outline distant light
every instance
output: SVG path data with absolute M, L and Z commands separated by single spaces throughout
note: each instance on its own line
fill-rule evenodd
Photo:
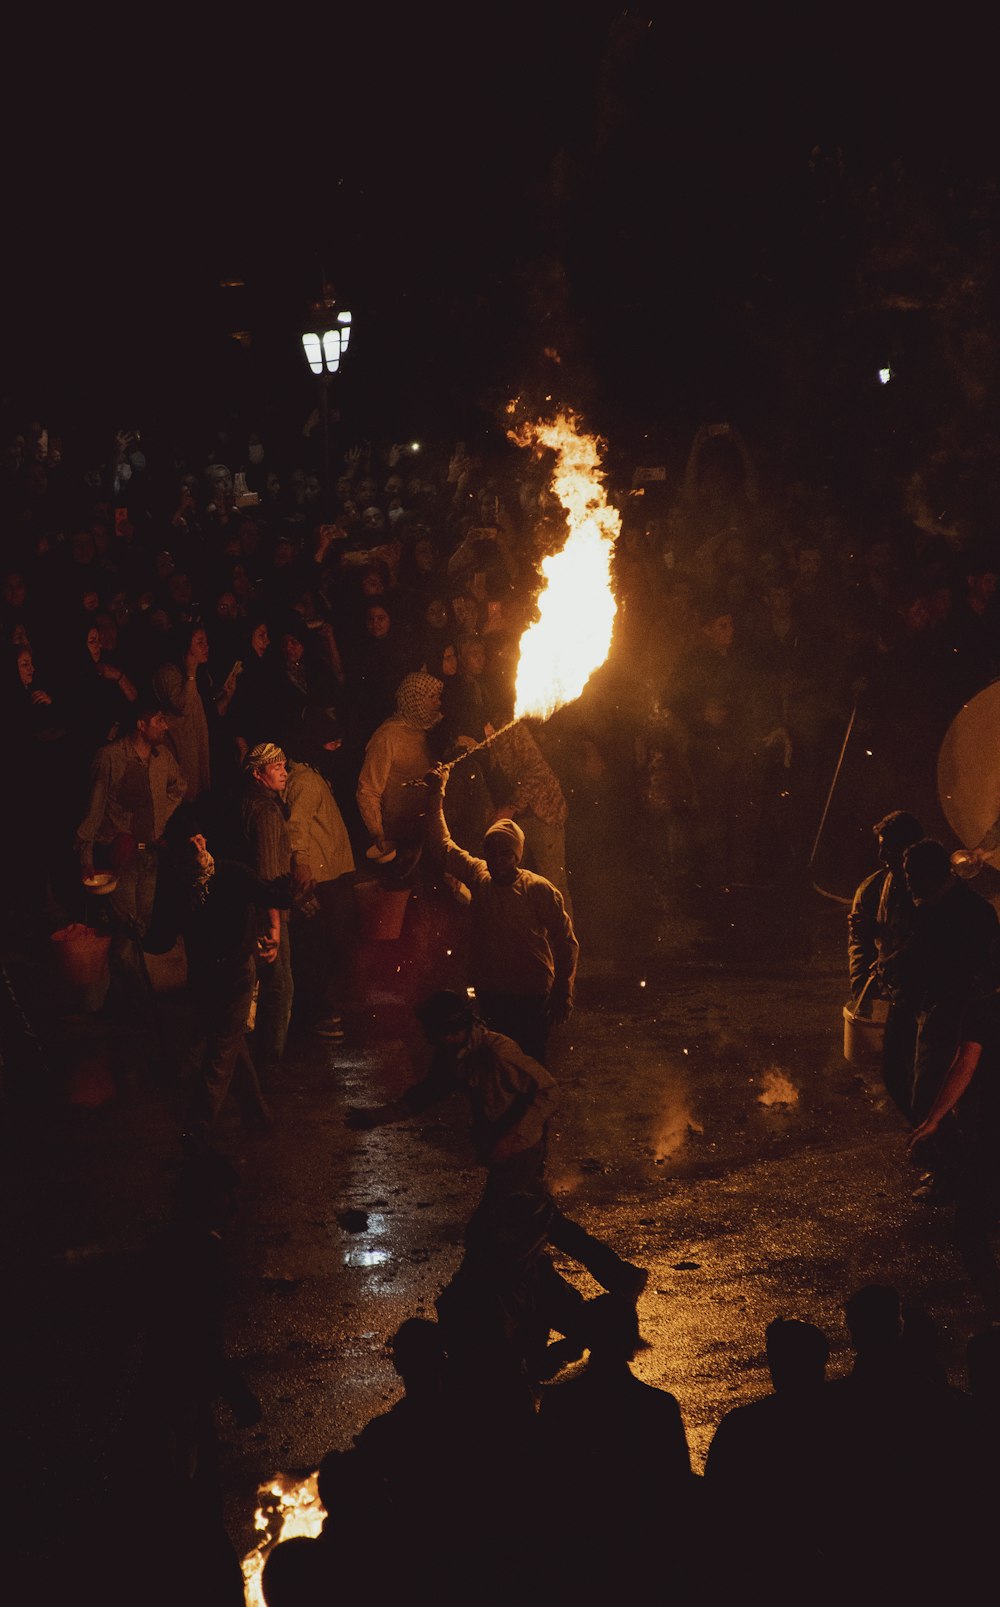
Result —
M 886 366 L 878 369 L 878 377 L 881 384 L 887 385 L 894 376 L 891 367 Z
M 415 453 L 420 450 L 420 443 L 416 441 L 410 443 L 410 447 L 411 451 Z
M 870 757 L 873 756 L 873 750 L 867 749 L 865 751 L 866 756 Z
M 645 988 L 647 984 L 645 979 L 641 979 L 639 983 L 640 988 Z
M 241 280 L 233 278 L 226 278 L 219 281 L 220 288 L 245 288 L 245 282 Z

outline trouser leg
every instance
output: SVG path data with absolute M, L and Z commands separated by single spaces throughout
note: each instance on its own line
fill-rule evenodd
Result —
M 911 1103 L 913 1121 L 918 1124 L 926 1118 L 940 1089 L 959 1043 L 963 1010 L 961 1004 L 948 1001 L 921 1012 L 917 1015 Z
M 278 1067 L 285 1049 L 292 1009 L 293 985 L 290 958 L 289 922 L 282 918 L 280 942 L 275 960 L 268 964 L 258 963 L 257 973 L 260 985 L 253 1043 L 253 1058 L 260 1080 L 265 1086 Z
M 112 930 L 109 960 L 113 993 L 122 1000 L 132 1002 L 149 1002 L 150 985 L 142 950 L 142 941 L 151 920 L 155 895 L 157 867 L 154 853 L 145 850 L 137 853 L 130 863 L 117 872 L 118 884 L 110 899 Z
M 245 1033 L 241 1033 L 236 1048 L 233 1067 L 232 1090 L 245 1119 L 269 1118 L 269 1111 L 247 1043 Z
M 549 1223 L 548 1241 L 556 1248 L 580 1263 L 608 1293 L 632 1294 L 635 1288 L 636 1268 L 622 1258 L 606 1243 L 592 1236 L 578 1223 L 554 1207 Z
M 890 1004 L 883 1037 L 882 1074 L 886 1089 L 893 1102 L 908 1121 L 912 1121 L 912 1091 L 917 1029 L 916 1013 L 902 1004 Z
M 298 912 L 293 912 L 291 939 L 297 1022 L 300 1011 L 309 1020 L 340 1012 L 343 1005 L 350 945 L 356 921 L 355 908 L 350 879 L 345 876 L 332 881 L 317 884 L 315 892 L 320 912 L 309 918 Z
M 233 1081 L 241 1056 L 246 1057 L 245 1027 L 254 978 L 252 959 L 235 978 L 225 979 L 220 976 L 206 978 L 201 985 L 201 1012 L 205 1035 L 205 1042 L 196 1084 L 188 1109 L 185 1125 L 188 1130 L 206 1129 L 217 1119 Z
M 467 1233 L 467 1242 L 485 1243 L 491 1240 L 508 1245 L 519 1240 L 526 1243 L 527 1233 L 542 1234 L 550 1244 L 580 1263 L 610 1293 L 635 1294 L 638 1270 L 557 1208 L 544 1182 L 545 1143 L 489 1168 L 486 1186 Z

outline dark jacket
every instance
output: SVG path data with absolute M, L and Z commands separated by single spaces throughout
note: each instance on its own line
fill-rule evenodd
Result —
M 848 956 L 851 993 L 854 1000 L 858 1000 L 876 964 L 885 961 L 904 948 L 913 932 L 915 909 L 904 878 L 894 876 L 887 868 L 882 868 L 860 884 L 855 894 L 848 919 Z M 892 988 L 893 967 L 889 965 L 885 990 L 879 982 L 874 983 L 866 998 L 881 996 Z

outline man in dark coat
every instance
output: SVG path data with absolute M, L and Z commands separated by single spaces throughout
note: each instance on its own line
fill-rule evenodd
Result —
M 903 856 L 908 847 L 923 837 L 923 827 L 913 814 L 896 809 L 873 826 L 880 868 L 862 882 L 856 891 L 848 919 L 848 955 L 851 997 L 864 1015 L 871 1016 L 875 999 L 889 999 L 883 1043 L 882 1075 L 887 1091 L 899 1110 L 908 1118 L 916 1028 L 915 1014 L 894 991 L 894 960 L 911 936 L 915 912 L 903 869 Z

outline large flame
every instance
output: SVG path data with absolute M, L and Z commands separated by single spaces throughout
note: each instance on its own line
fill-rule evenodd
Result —
M 316 1538 L 320 1535 L 326 1512 L 319 1498 L 317 1472 L 300 1481 L 280 1472 L 258 1489 L 258 1504 L 254 1518 L 254 1528 L 261 1536 L 259 1544 L 242 1559 L 246 1607 L 265 1607 L 261 1577 L 267 1555 L 274 1545 L 298 1536 Z
M 541 560 L 545 584 L 538 598 L 539 617 L 522 635 L 516 683 L 515 720 L 527 716 L 548 717 L 560 706 L 577 698 L 596 669 L 604 663 L 610 649 L 617 606 L 611 584 L 611 563 L 621 521 L 618 512 L 608 504 L 604 488 L 598 439 L 581 431 L 575 414 L 563 411 L 550 423 L 537 422 L 510 434 L 519 445 L 549 448 L 556 454 L 550 488 L 566 511 L 570 532 L 562 550 Z

